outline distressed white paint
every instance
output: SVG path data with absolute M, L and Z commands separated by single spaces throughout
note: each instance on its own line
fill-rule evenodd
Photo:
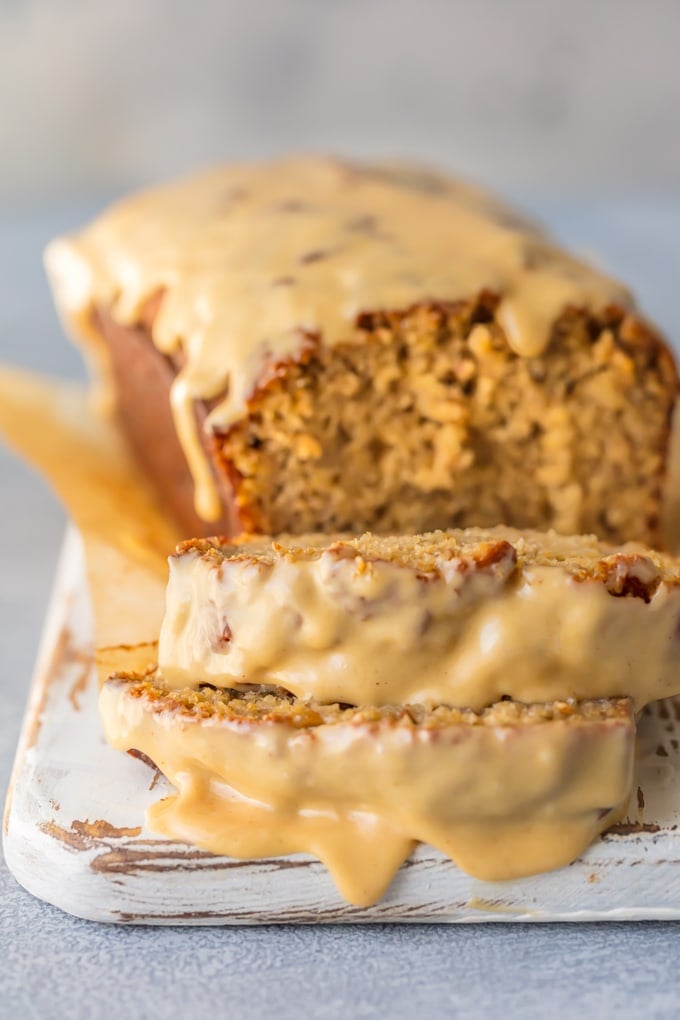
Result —
M 644 793 L 644 822 L 660 830 L 604 837 L 573 865 L 554 873 L 510 883 L 484 883 L 467 877 L 436 851 L 422 846 L 400 872 L 382 903 L 365 910 L 349 906 L 339 897 L 323 866 L 304 855 L 247 863 L 221 858 L 158 837 L 143 827 L 144 808 L 164 792 L 160 783 L 149 789 L 153 775 L 147 766 L 110 749 L 104 742 L 96 708 L 96 681 L 91 673 L 84 674 L 90 642 L 90 623 L 79 538 L 71 531 L 65 545 L 17 759 L 6 816 L 5 855 L 13 874 L 29 891 L 75 915 L 99 921 L 163 924 L 251 924 L 293 921 L 417 921 L 468 922 L 680 918 L 680 753 L 680 724 L 671 704 L 643 719 L 636 783 Z M 104 820 L 113 829 L 142 827 L 140 834 L 123 836 L 111 831 L 88 837 L 85 825 Z M 37 741 L 27 747 L 38 715 Z M 79 691 L 84 675 L 88 684 Z

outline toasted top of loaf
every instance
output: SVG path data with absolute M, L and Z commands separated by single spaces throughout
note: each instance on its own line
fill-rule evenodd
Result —
M 162 308 L 153 325 L 154 340 L 164 352 L 182 346 L 187 360 L 185 376 L 196 396 L 214 397 L 229 386 L 229 394 L 212 416 L 223 424 L 250 395 L 264 356 L 279 360 L 298 353 L 306 335 L 318 333 L 326 345 L 347 339 L 349 328 L 361 313 L 404 308 L 430 299 L 456 301 L 488 290 L 502 296 L 505 306 L 504 322 L 509 343 L 522 355 L 538 354 L 548 343 L 551 324 L 566 307 L 632 306 L 627 289 L 553 244 L 537 225 L 479 189 L 441 173 L 415 166 L 361 163 L 321 157 L 301 157 L 221 168 L 127 198 L 104 213 L 80 234 L 53 243 L 46 258 L 56 291 L 67 312 L 78 314 L 94 304 L 109 308 L 120 322 L 141 321 L 147 301 L 163 292 Z
M 155 677 L 120 676 L 105 683 L 99 702 L 108 741 L 121 750 L 134 750 L 158 765 L 177 788 L 177 796 L 166 797 L 148 811 L 149 824 L 173 838 L 188 839 L 214 852 L 242 858 L 308 851 L 326 861 L 344 895 L 353 902 L 370 902 L 379 897 L 417 839 L 437 846 L 473 875 L 487 879 L 508 878 L 556 867 L 576 857 L 623 805 L 631 786 L 635 727 L 630 702 L 521 706 L 503 702 L 481 713 L 393 708 L 318 706 L 260 692 L 172 691 Z

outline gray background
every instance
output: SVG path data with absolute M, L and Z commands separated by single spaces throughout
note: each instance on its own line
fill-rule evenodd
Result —
M 61 375 L 82 374 L 79 357 L 64 340 L 54 318 L 39 259 L 48 238 L 83 221 L 120 190 L 218 159 L 256 156 L 289 149 L 322 149 L 359 154 L 400 154 L 443 163 L 504 191 L 540 215 L 574 248 L 591 253 L 634 286 L 645 308 L 676 339 L 680 332 L 680 0 L 572 0 L 568 3 L 509 0 L 256 0 L 243 2 L 0 0 L 0 358 Z M 65 917 L 22 892 L 0 862 L 0 1017 L 284 1017 L 640 1017 L 674 1017 L 680 1013 L 680 930 L 674 925 L 400 927 L 177 930 L 105 928 Z M 7 780 L 63 526 L 63 514 L 45 487 L 8 453 L 0 449 L 0 788 Z
M 4 0 L 0 4 L 0 92 L 3 108 L 0 196 L 52 195 L 100 185 L 117 189 L 221 159 L 272 153 L 282 149 L 319 148 L 358 153 L 402 153 L 440 161 L 501 187 L 605 190 L 651 185 L 672 188 L 680 179 L 680 5 L 677 0 L 258 0 L 116 0 Z

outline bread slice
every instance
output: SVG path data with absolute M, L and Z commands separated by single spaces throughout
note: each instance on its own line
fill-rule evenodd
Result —
M 560 250 L 536 226 L 474 188 L 422 168 L 362 164 L 313 157 L 225 168 L 130 198 L 109 210 L 84 232 L 51 245 L 46 259 L 58 302 L 73 332 L 98 359 L 114 392 L 119 417 L 144 467 L 188 535 L 356 530 L 394 531 L 499 524 L 595 533 L 609 540 L 659 542 L 660 503 L 677 377 L 672 356 L 655 330 L 643 321 L 626 289 Z
M 472 529 L 407 536 L 306 536 L 242 541 L 228 546 L 218 539 L 185 542 L 171 559 L 165 615 L 157 655 L 161 674 L 170 686 L 180 688 L 204 682 L 223 687 L 256 684 L 277 685 L 303 699 L 356 705 L 423 704 L 482 708 L 506 696 L 524 702 L 630 696 L 639 710 L 649 701 L 680 694 L 680 561 L 640 546 L 611 547 L 590 536 L 570 537 L 504 528 Z
M 102 688 L 100 705 L 108 742 L 122 750 L 133 750 L 157 765 L 178 791 L 149 808 L 149 826 L 170 838 L 186 840 L 215 853 L 249 859 L 308 851 L 327 865 L 341 893 L 353 904 L 368 905 L 382 896 L 398 868 L 420 840 L 435 846 L 471 875 L 486 880 L 508 879 L 558 868 L 575 859 L 602 830 L 622 816 L 631 789 L 634 748 L 634 722 L 630 700 L 524 706 L 504 701 L 480 713 L 439 708 L 431 711 L 416 707 L 350 708 L 309 704 L 280 694 L 203 689 L 172 690 L 155 676 L 122 675 L 111 679 Z

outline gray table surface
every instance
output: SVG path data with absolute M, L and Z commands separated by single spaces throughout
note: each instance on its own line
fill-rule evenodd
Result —
M 680 1015 L 680 925 L 658 923 L 544 925 L 293 927 L 163 929 L 107 927 L 74 919 L 36 900 L 19 887 L 0 860 L 0 1018 L 25 1018 L 182 1017 L 210 1015 L 244 1018 L 461 1017 L 674 1017 Z M 64 524 L 63 513 L 43 484 L 5 450 L 0 453 L 0 789 L 8 778 Z M 612 270 L 635 284 L 644 309 L 680 342 L 680 194 L 559 202 L 541 197 L 527 201 L 564 239 L 581 250 L 599 253 Z M 0 358 L 62 376 L 82 375 L 79 357 L 63 340 L 54 318 L 41 270 L 40 251 L 45 241 L 99 207 L 96 199 L 80 207 L 0 212 Z

